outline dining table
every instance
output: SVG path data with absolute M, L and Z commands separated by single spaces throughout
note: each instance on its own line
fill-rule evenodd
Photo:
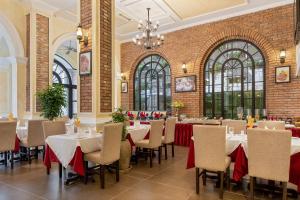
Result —
M 84 154 L 101 150 L 103 137 L 103 134 L 99 133 L 94 133 L 80 132 L 78 133 L 71 133 L 59 135 L 48 136 L 45 141 L 46 145 L 45 152 L 44 164 L 47 169 L 47 174 L 51 173 L 50 172 L 51 166 L 51 162 L 59 163 L 59 177 L 62 178 L 62 168 L 66 168 L 71 165 L 73 171 L 80 176 L 84 176 L 85 172 L 84 163 L 83 164 L 84 158 Z
M 248 174 L 248 151 L 247 134 L 226 134 L 226 151 L 227 155 L 231 157 L 231 161 L 234 163 L 233 176 L 233 180 L 237 182 L 241 181 L 244 176 Z M 289 182 L 295 184 L 298 188 L 298 192 L 300 192 L 300 137 L 291 137 L 291 154 L 290 165 L 289 178 Z M 189 169 L 195 167 L 195 154 L 194 143 L 194 139 L 192 136 L 191 143 L 189 149 L 186 168 Z

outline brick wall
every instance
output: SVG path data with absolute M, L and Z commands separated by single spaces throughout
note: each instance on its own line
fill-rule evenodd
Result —
M 29 112 L 30 110 L 30 14 L 29 14 L 27 15 L 26 16 L 26 56 L 28 59 L 26 66 L 26 111 Z
M 80 112 L 92 112 L 92 77 L 93 76 L 90 75 L 86 76 L 81 76 L 80 79 Z M 84 30 L 90 30 L 92 26 L 92 0 L 82 0 L 80 1 L 81 11 L 81 24 Z M 81 43 L 81 52 L 88 51 L 92 50 L 92 37 L 90 33 L 89 35 L 89 42 L 87 46 L 82 45 Z
M 45 88 L 49 85 L 49 18 L 39 14 L 37 14 L 36 17 L 36 70 L 36 90 L 37 92 Z M 37 112 L 41 111 L 41 108 L 37 100 L 36 106 L 36 110 Z
M 100 96 L 101 94 L 100 101 L 100 112 L 112 112 L 112 0 L 101 0 L 100 3 Z
M 138 62 L 145 56 L 152 53 L 157 53 L 163 56 L 169 63 L 171 67 L 172 77 L 172 100 L 180 99 L 185 103 L 185 107 L 182 112 L 192 116 L 203 116 L 203 75 L 205 62 L 210 52 L 220 43 L 232 39 L 245 39 L 257 45 L 264 55 L 266 62 L 266 104 L 268 112 L 272 115 L 286 117 L 295 116 L 300 114 L 300 79 L 295 76 L 296 71 L 295 58 L 295 46 L 293 40 L 293 5 L 287 5 L 232 18 L 207 24 L 200 25 L 166 34 L 166 41 L 164 45 L 156 51 L 150 52 L 142 50 L 135 46 L 130 42 L 121 45 L 121 69 L 129 78 L 129 93 L 122 93 L 122 106 L 127 109 L 133 109 L 133 79 L 135 68 Z M 279 59 L 279 50 L 283 48 L 287 49 L 287 57 L 284 65 L 291 65 L 291 83 L 275 84 L 275 66 L 281 65 Z M 179 76 L 195 74 L 197 77 L 197 91 L 186 93 L 174 93 L 174 78 Z M 182 62 L 187 63 L 188 73 L 184 74 L 181 69 Z

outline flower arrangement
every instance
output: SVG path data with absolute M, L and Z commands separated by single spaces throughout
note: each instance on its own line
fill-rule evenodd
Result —
M 178 100 L 176 102 L 175 100 L 172 104 L 173 109 L 174 107 L 175 112 L 175 116 L 178 117 L 179 117 L 179 110 L 183 108 L 184 107 L 184 103 Z
M 144 112 L 140 112 L 139 116 L 140 114 L 140 119 L 144 120 L 148 117 L 148 113 Z
M 159 119 L 163 116 L 162 115 L 161 113 L 157 113 L 155 111 L 153 115 L 154 119 Z
M 134 115 L 133 113 L 128 111 L 127 115 L 131 121 L 132 120 L 133 120 L 135 116 Z

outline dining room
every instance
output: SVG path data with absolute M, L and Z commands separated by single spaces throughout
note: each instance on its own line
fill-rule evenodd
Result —
M 300 0 L 210 0 L 98 0 L 1 0 L 0 7 L 0 200 L 36 200 L 82 199 L 175 200 L 260 199 L 300 199 Z

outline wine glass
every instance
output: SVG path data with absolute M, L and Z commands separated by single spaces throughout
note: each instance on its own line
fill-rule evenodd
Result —
M 234 127 L 229 127 L 229 128 L 228 131 L 229 129 L 229 134 L 234 134 Z

